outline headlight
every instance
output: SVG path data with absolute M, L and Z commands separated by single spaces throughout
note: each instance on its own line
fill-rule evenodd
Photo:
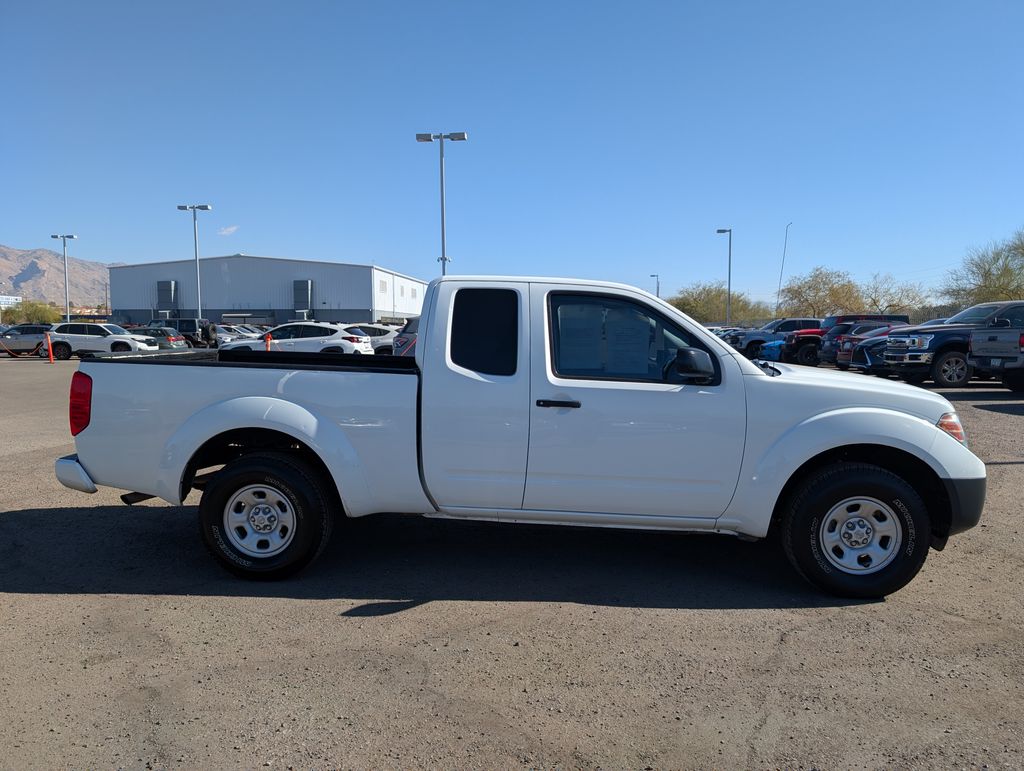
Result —
M 915 349 L 926 349 L 934 337 L 934 335 L 929 334 L 912 337 L 907 339 L 908 347 Z
M 966 435 L 958 416 L 955 412 L 948 412 L 941 416 L 936 425 L 941 429 L 963 445 L 967 445 Z

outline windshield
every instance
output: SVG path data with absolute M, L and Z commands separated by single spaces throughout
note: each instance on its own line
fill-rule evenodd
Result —
M 975 323 L 983 321 L 995 310 L 995 306 L 989 305 L 979 305 L 967 309 L 947 319 L 943 324 L 971 323 Z
M 126 335 L 130 333 L 121 327 L 117 325 L 111 324 L 106 324 L 102 327 L 113 334 L 122 335 Z
M 760 329 L 760 331 L 765 332 L 773 332 L 785 319 L 778 319 L 767 324 Z
M 847 323 L 836 324 L 831 327 L 826 335 L 826 337 L 834 338 L 850 330 L 853 326 L 853 324 Z

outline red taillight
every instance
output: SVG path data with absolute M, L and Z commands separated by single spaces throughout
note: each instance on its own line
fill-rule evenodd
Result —
M 358 343 L 361 342 L 361 338 L 353 336 L 346 336 L 342 338 L 342 339 L 346 341 L 354 343 Z
M 72 436 L 78 435 L 90 424 L 91 410 L 92 380 L 90 376 L 77 370 L 73 375 L 70 389 L 69 412 L 70 429 Z
M 1020 353 L 1024 353 L 1024 333 L 1022 333 L 1019 338 L 1019 351 Z

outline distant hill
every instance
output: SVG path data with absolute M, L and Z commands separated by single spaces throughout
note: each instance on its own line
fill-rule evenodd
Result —
M 20 250 L 0 245 L 0 281 L 3 285 L 0 289 L 0 294 L 21 296 L 28 299 L 55 303 L 62 307 L 65 301 L 63 256 L 61 252 L 44 249 Z M 68 272 L 70 301 L 73 306 L 96 306 L 103 303 L 105 285 L 108 280 L 108 264 L 78 259 L 71 256 L 72 246 L 69 242 Z

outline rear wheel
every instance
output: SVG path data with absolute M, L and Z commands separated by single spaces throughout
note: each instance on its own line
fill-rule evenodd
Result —
M 843 462 L 834 464 L 814 472 L 803 481 L 787 504 L 783 514 L 782 539 L 786 554 L 793 567 L 808 581 L 824 591 L 844 597 L 863 598 L 883 597 L 905 586 L 920 570 L 927 555 L 930 530 L 930 519 L 923 500 L 906 480 L 885 469 L 869 464 Z
M 1003 385 L 1014 392 L 1024 392 L 1024 374 L 1012 373 L 1014 374 L 1004 374 L 1002 380 Z
M 937 386 L 951 388 L 967 387 L 974 370 L 968 363 L 966 355 L 959 351 L 948 351 L 940 355 L 934 362 L 931 371 L 931 378 Z
M 210 481 L 204 490 L 199 509 L 200 529 L 204 541 L 215 558 L 230 572 L 249 579 L 272 580 L 287 577 L 303 569 L 315 560 L 327 545 L 332 529 L 331 503 L 334 498 L 321 475 L 306 462 L 288 453 L 266 452 L 247 455 L 230 462 Z
M 798 349 L 796 355 L 796 363 L 806 366 L 817 366 L 818 362 L 818 352 L 817 347 L 813 344 L 805 344 Z
M 53 343 L 51 349 L 55 360 L 66 360 L 70 359 L 72 352 L 70 345 L 63 342 Z
M 763 343 L 759 341 L 748 343 L 744 350 L 744 355 L 748 358 L 753 359 L 760 356 Z
M 839 363 L 837 362 L 835 366 L 839 370 L 844 372 L 849 370 L 849 365 L 844 363 Z

